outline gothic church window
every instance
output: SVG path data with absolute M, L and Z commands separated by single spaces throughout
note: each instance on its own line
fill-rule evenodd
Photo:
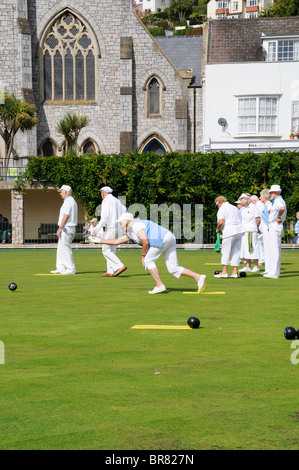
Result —
M 156 154 L 162 154 L 167 152 L 171 152 L 171 148 L 170 147 L 164 139 L 160 136 L 156 134 L 153 134 L 150 136 L 143 142 L 138 151 L 140 153 L 148 152 L 152 152 Z
M 97 149 L 94 143 L 91 139 L 88 139 L 84 144 L 82 148 L 82 153 L 85 154 L 92 154 L 97 152 Z
M 163 113 L 163 91 L 166 89 L 162 81 L 159 77 L 154 75 L 154 76 L 150 77 L 147 82 L 143 88 L 144 91 L 146 91 L 146 101 L 145 105 L 146 107 L 146 115 L 151 118 L 162 117 Z
M 55 146 L 50 139 L 47 139 L 43 144 L 41 148 L 41 149 L 42 154 L 44 157 L 55 156 L 56 152 L 56 150 Z
M 80 19 L 70 12 L 66 11 L 53 23 L 46 35 L 42 46 L 43 60 L 44 90 L 44 97 L 45 101 L 87 102 L 94 101 L 96 96 L 96 54 L 94 41 L 92 32 Z
M 153 78 L 150 83 L 149 86 L 149 114 L 153 115 L 154 114 L 158 115 L 159 113 L 160 115 L 160 99 L 159 84 L 156 78 Z
M 152 152 L 156 154 L 163 154 L 166 152 L 165 148 L 162 143 L 158 140 L 156 139 L 152 139 L 144 148 L 143 153 L 146 152 Z

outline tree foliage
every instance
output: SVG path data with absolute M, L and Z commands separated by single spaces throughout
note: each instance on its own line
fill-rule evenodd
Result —
M 178 18 L 180 21 L 185 18 L 192 12 L 193 0 L 171 0 L 170 7 L 170 13 L 172 18 Z
M 25 173 L 17 182 L 16 189 L 20 191 L 28 184 L 33 186 L 37 181 L 46 188 L 51 184 L 59 187 L 63 184 L 71 185 L 75 197 L 81 200 L 85 210 L 90 216 L 94 215 L 96 207 L 100 204 L 100 189 L 104 184 L 112 187 L 116 196 L 127 196 L 127 206 L 136 203 L 142 204 L 149 210 L 151 204 L 174 204 L 203 204 L 205 221 L 215 222 L 216 211 L 214 201 L 218 195 L 224 195 L 233 204 L 243 191 L 258 195 L 261 190 L 273 184 L 280 184 L 283 190 L 283 196 L 287 203 L 289 216 L 293 220 L 295 212 L 299 210 L 299 152 L 282 151 L 261 154 L 251 153 L 238 153 L 228 154 L 224 152 L 185 154 L 173 153 L 158 155 L 150 152 L 142 154 L 135 153 L 127 154 L 56 157 L 30 157 Z
M 265 17 L 282 17 L 295 16 L 299 16 L 299 0 L 274 0 L 273 4 L 269 5 L 269 7 L 262 12 L 260 16 Z
M 56 129 L 59 134 L 63 135 L 65 140 L 64 147 L 64 154 L 72 153 L 76 154 L 77 148 L 77 142 L 79 135 L 80 131 L 89 124 L 90 120 L 87 116 L 82 116 L 75 114 L 67 113 L 65 117 L 58 123 Z
M 5 91 L 4 96 L 4 101 L 0 105 L 0 135 L 4 142 L 4 162 L 3 166 L 5 175 L 6 173 L 11 155 L 13 151 L 14 140 L 18 131 L 24 132 L 30 130 L 38 124 L 38 120 L 36 117 L 36 109 L 34 105 L 31 105 L 24 101 L 18 98 L 13 94 L 9 94 Z

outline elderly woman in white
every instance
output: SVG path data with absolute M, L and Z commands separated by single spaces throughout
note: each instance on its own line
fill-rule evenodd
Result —
M 197 283 L 198 289 L 198 293 L 202 293 L 206 285 L 206 275 L 201 275 L 183 267 L 179 266 L 177 257 L 175 236 L 167 229 L 148 220 L 144 220 L 134 219 L 133 215 L 129 213 L 123 213 L 118 220 L 121 230 L 126 234 L 118 239 L 110 240 L 100 240 L 100 243 L 113 245 L 117 245 L 128 242 L 131 238 L 136 243 L 142 246 L 141 263 L 144 268 L 148 269 L 154 280 L 156 285 L 153 290 L 147 293 L 154 294 L 165 292 L 166 288 L 162 281 L 157 267 L 155 261 L 163 254 L 169 273 L 178 279 L 181 275 L 193 278 Z
M 272 207 L 272 204 L 270 200 L 270 193 L 268 189 L 263 189 L 260 193 L 260 200 L 263 205 L 263 209 L 261 213 L 261 222 L 259 228 L 262 235 L 262 241 L 263 249 L 265 264 L 265 271 L 261 274 L 263 275 L 267 274 L 269 270 L 269 229 L 268 231 L 269 223 L 269 214 Z
M 260 255 L 259 253 L 258 230 L 261 220 L 259 212 L 256 207 L 251 201 L 251 197 L 244 194 L 242 194 L 240 198 L 243 206 L 243 209 L 241 213 L 242 221 L 242 229 L 244 233 L 242 239 L 241 255 L 241 259 L 245 259 L 246 266 L 239 270 L 241 272 L 256 272 L 260 271 L 258 264 L 259 259 Z M 253 268 L 251 268 L 251 264 L 252 260 L 254 264 Z
M 222 230 L 222 246 L 221 253 L 222 251 L 221 263 L 223 266 L 223 271 L 220 273 L 213 276 L 217 278 L 228 278 L 228 266 L 231 258 L 231 265 L 233 268 L 230 278 L 238 278 L 238 269 L 240 262 L 240 255 L 242 239 L 242 221 L 240 211 L 234 206 L 230 204 L 224 196 L 219 196 L 215 199 L 215 203 L 218 209 L 217 216 L 217 224 L 216 233 Z

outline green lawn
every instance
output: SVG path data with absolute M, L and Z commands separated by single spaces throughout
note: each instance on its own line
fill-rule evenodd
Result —
M 1 249 L 0 294 L 0 340 L 5 344 L 5 364 L 0 365 L 1 398 L 0 403 L 0 449 L 17 449 L 193 450 L 198 449 L 299 449 L 299 365 L 291 363 L 292 343 L 284 338 L 283 329 L 290 325 L 299 328 L 298 301 L 299 251 L 287 250 L 282 253 L 282 277 L 277 280 L 265 279 L 257 273 L 242 279 L 214 279 L 213 274 L 217 266 L 205 264 L 220 262 L 220 255 L 210 251 L 179 251 L 179 261 L 181 265 L 208 275 L 207 292 L 225 291 L 225 295 L 183 295 L 183 291 L 196 290 L 196 282 L 187 278 L 176 279 L 168 274 L 162 258 L 158 263 L 168 293 L 148 296 L 147 291 L 154 287 L 151 277 L 141 266 L 140 253 L 134 250 L 120 250 L 119 256 L 129 269 L 118 278 L 101 278 L 106 266 L 100 250 L 73 250 L 78 274 L 74 276 L 36 276 L 55 268 L 55 250 Z M 148 330 L 130 329 L 135 325 L 185 325 L 190 315 L 198 316 L 202 324 L 198 330 Z M 10 282 L 17 282 L 18 291 L 12 292 L 7 288 Z

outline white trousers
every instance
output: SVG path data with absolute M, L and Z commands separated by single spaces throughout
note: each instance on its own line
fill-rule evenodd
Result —
M 58 237 L 58 242 L 56 260 L 56 269 L 61 272 L 63 272 L 67 270 L 71 271 L 75 273 L 76 271 L 75 265 L 71 248 L 71 244 L 75 236 L 76 227 L 66 227 L 66 232 L 62 230 L 59 239 Z
M 265 228 L 263 228 L 263 246 L 264 252 L 265 268 L 265 272 L 268 273 L 270 268 L 269 266 L 271 255 L 270 247 L 269 234 L 267 227 Z
M 277 222 L 269 223 L 269 240 L 268 238 L 269 246 L 269 258 L 267 267 L 268 267 L 267 271 L 271 276 L 278 277 L 280 276 L 281 258 L 281 242 L 283 230 L 283 224 L 278 224 Z
M 179 278 L 183 272 L 184 268 L 178 265 L 177 253 L 176 248 L 176 240 L 174 235 L 170 232 L 165 235 L 162 246 L 161 248 L 150 247 L 144 259 L 145 268 L 149 270 L 156 268 L 155 261 L 163 254 L 168 272 L 174 276 L 174 277 Z
M 104 245 L 103 243 L 102 248 L 102 253 L 106 260 L 107 267 L 107 271 L 106 272 L 110 274 L 115 274 L 113 273 L 124 266 L 124 265 L 116 255 L 116 246 L 110 245 Z M 103 235 L 102 239 L 114 239 L 116 236 L 116 230 L 112 228 L 113 229 L 109 229 L 103 233 Z
M 222 239 L 221 255 L 221 265 L 228 266 L 231 259 L 231 266 L 238 267 L 240 263 L 240 256 L 242 241 L 242 232 Z
M 251 252 L 249 251 L 248 240 L 248 232 L 245 232 L 242 237 L 241 256 L 240 254 L 241 259 L 258 259 L 260 258 L 259 247 L 258 236 L 258 232 L 252 232 L 252 243 L 253 251 Z

